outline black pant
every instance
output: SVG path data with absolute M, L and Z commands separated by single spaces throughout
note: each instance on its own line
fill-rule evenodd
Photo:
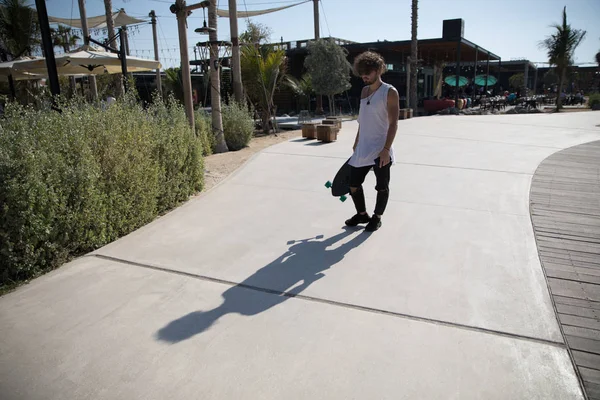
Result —
M 350 180 L 350 188 L 357 188 L 354 194 L 351 194 L 357 210 L 360 213 L 366 211 L 366 207 L 362 185 L 367 175 L 371 169 L 373 169 L 376 177 L 376 182 L 377 199 L 374 214 L 383 215 L 389 198 L 389 187 L 391 162 L 380 168 L 379 165 L 360 167 L 351 167 Z

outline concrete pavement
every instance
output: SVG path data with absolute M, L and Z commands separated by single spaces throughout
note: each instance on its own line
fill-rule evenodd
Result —
M 330 144 L 294 140 L 266 149 L 220 186 L 128 236 L 33 282 L 0 300 L 0 385 L 5 399 L 183 399 L 286 398 L 295 399 L 579 399 L 583 397 L 561 334 L 538 257 L 527 204 L 532 174 L 543 159 L 561 149 L 600 138 L 600 113 L 551 115 L 476 116 L 416 118 L 400 122 L 395 145 L 399 161 L 392 169 L 391 195 L 381 230 L 371 235 L 341 226 L 354 211 L 350 200 L 342 204 L 323 187 L 350 154 L 357 124 L 346 122 L 337 142 Z M 369 212 L 375 204 L 374 178 L 371 173 L 365 185 Z

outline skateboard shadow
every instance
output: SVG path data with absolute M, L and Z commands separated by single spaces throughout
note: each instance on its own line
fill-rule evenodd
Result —
M 239 284 L 228 289 L 222 294 L 223 300 L 222 304 L 212 310 L 204 311 L 195 311 L 169 323 L 156 333 L 156 340 L 172 343 L 176 343 L 190 338 L 207 330 L 223 316 L 229 314 L 238 314 L 248 316 L 256 315 L 300 294 L 313 283 L 326 276 L 322 273 L 341 261 L 347 253 L 364 242 L 370 235 L 354 228 L 344 228 L 344 231 L 325 240 L 318 240 L 314 238 L 288 242 L 294 244 L 283 254 L 275 260 L 257 271 Z M 334 249 L 327 248 L 350 235 L 354 232 L 361 232 L 350 240 Z

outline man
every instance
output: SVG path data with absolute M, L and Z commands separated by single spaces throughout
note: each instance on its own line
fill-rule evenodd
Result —
M 396 134 L 399 116 L 399 96 L 397 91 L 393 86 L 382 81 L 381 76 L 386 70 L 385 62 L 379 54 L 369 51 L 359 55 L 354 62 L 354 73 L 361 77 L 366 85 L 362 90 L 358 121 L 359 127 L 353 148 L 353 154 L 349 161 L 351 167 L 350 182 L 350 191 L 357 213 L 345 222 L 347 226 L 355 226 L 362 223 L 367 223 L 365 230 L 371 232 L 378 230 L 382 224 L 381 219 L 386 207 L 389 196 L 390 167 L 395 161 L 393 143 Z M 373 168 L 377 183 L 376 187 L 377 195 L 374 213 L 372 217 L 367 214 L 364 194 L 362 186 L 366 176 Z

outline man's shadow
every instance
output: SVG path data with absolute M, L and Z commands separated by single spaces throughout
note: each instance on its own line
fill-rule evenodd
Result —
M 313 238 L 287 242 L 293 245 L 283 254 L 271 263 L 260 269 L 239 284 L 228 289 L 222 294 L 224 301 L 220 306 L 208 311 L 195 311 L 171 322 L 159 330 L 155 335 L 158 340 L 174 343 L 185 340 L 208 329 L 221 317 L 227 314 L 234 313 L 249 316 L 258 314 L 271 308 L 299 294 L 316 281 L 325 276 L 322 272 L 341 261 L 348 252 L 363 243 L 370 235 L 355 229 L 345 227 L 343 232 L 324 240 L 315 240 L 322 238 L 322 235 Z M 354 232 L 361 232 L 347 242 L 334 249 L 327 248 L 350 235 Z

